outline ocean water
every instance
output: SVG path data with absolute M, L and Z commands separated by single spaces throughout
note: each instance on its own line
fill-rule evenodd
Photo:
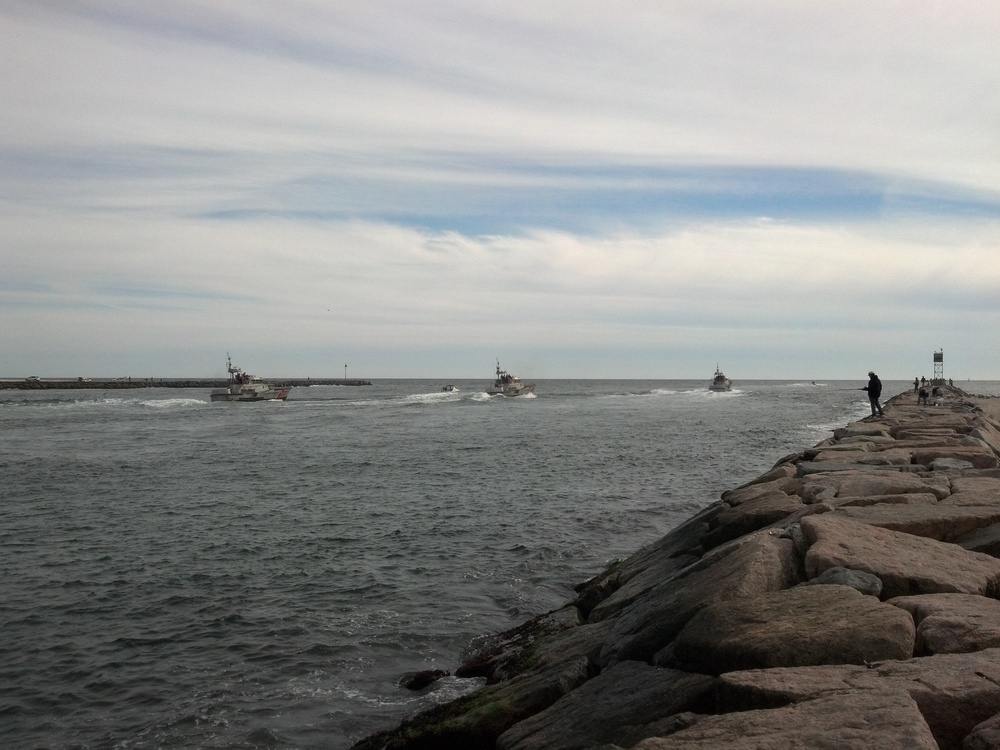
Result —
M 397 380 L 361 387 L 297 387 L 285 403 L 211 404 L 206 391 L 170 389 L 21 392 L 0 390 L 0 593 L 0 746 L 14 748 L 343 748 L 416 712 L 475 688 L 477 682 L 449 677 L 418 693 L 398 686 L 403 673 L 426 669 L 454 670 L 475 640 L 562 605 L 573 596 L 573 586 L 660 536 L 729 489 L 762 473 L 783 456 L 829 437 L 831 430 L 869 412 L 861 382 L 738 382 L 730 393 L 710 393 L 702 381 L 541 381 L 534 397 L 489 397 L 483 381 L 456 381 L 458 392 L 441 392 L 442 381 Z M 959 384 L 973 393 L 1000 393 L 1000 383 Z M 912 387 L 907 383 L 885 383 L 886 397 Z

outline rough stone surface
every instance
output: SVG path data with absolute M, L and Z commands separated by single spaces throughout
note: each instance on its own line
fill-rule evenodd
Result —
M 865 595 L 879 597 L 882 590 L 882 582 L 878 577 L 867 572 L 840 567 L 833 567 L 825 570 L 816 577 L 800 584 L 799 586 L 835 584 L 848 586 Z
M 804 510 L 804 506 L 800 498 L 780 492 L 773 492 L 747 500 L 735 507 L 723 511 L 716 515 L 710 524 L 710 531 L 702 538 L 703 547 L 710 548 L 768 526 L 787 518 L 794 513 Z
M 732 507 L 757 498 L 774 494 L 795 495 L 801 483 L 799 479 L 787 476 L 787 472 L 782 472 L 783 476 L 766 482 L 759 482 L 736 489 L 723 492 L 721 498 L 726 504 Z M 793 471 L 789 466 L 789 471 Z
M 591 662 L 595 661 L 611 628 L 612 621 L 605 621 L 592 624 L 588 624 L 540 637 L 533 643 L 532 664 L 538 666 L 548 666 L 577 660 L 579 658 L 584 658 Z
M 802 580 L 799 559 L 791 540 L 779 538 L 767 532 L 758 532 L 710 559 L 704 567 L 693 566 L 688 574 L 659 586 L 621 612 L 597 660 L 602 668 L 623 660 L 648 660 L 671 641 L 695 612 L 711 603 L 790 587 Z
M 515 724 L 543 710 L 593 676 L 593 666 L 584 658 L 575 662 L 521 674 L 511 680 L 487 687 L 421 714 L 401 724 L 398 730 L 377 733 L 356 744 L 356 750 L 401 750 L 405 748 L 492 748 L 500 734 Z
M 508 679 L 530 667 L 540 666 L 534 653 L 538 640 L 557 634 L 569 632 L 578 637 L 574 631 L 581 623 L 580 613 L 574 606 L 568 606 L 535 618 L 522 625 L 483 640 L 473 654 L 456 671 L 456 676 L 464 678 L 485 676 L 490 684 Z M 568 658 L 576 658 L 577 653 Z
M 950 496 L 941 502 L 933 493 L 910 493 L 908 494 L 894 494 L 886 495 L 834 497 L 828 501 L 835 507 L 865 507 L 873 505 L 905 505 L 914 504 L 931 505 L 950 500 Z
M 828 568 L 840 566 L 869 572 L 883 580 L 883 598 L 928 593 L 968 593 L 993 596 L 1000 591 L 1000 560 L 979 553 L 969 552 L 955 545 L 875 527 L 832 513 L 804 517 L 800 522 L 804 536 L 811 545 L 805 557 L 806 576 L 812 579 Z
M 816 585 L 796 588 L 713 604 L 699 611 L 680 632 L 674 644 L 673 656 L 680 667 L 694 671 L 717 674 L 741 669 L 828 664 L 857 664 L 888 659 L 904 659 L 912 656 L 915 636 L 913 619 L 909 614 L 846 586 L 836 585 Z
M 955 492 L 940 502 L 943 505 L 974 506 L 984 506 L 996 508 L 1000 507 L 1000 493 L 992 490 L 968 490 Z
M 547 709 L 515 725 L 498 738 L 497 750 L 575 750 L 588 747 L 599 742 L 613 742 L 626 732 L 634 733 L 636 729 L 688 710 L 707 712 L 713 704 L 713 689 L 716 681 L 711 677 L 655 667 L 639 662 L 619 662 L 559 700 Z
M 967 550 L 981 553 L 1000 558 L 1000 524 L 993 525 L 967 533 L 955 540 L 956 544 Z
M 830 461 L 853 461 L 859 464 L 876 466 L 881 465 L 906 465 L 912 463 L 913 451 L 908 449 L 900 448 L 887 448 L 882 450 L 872 450 L 861 452 L 846 453 L 842 451 L 833 450 L 819 451 L 813 460 L 817 462 Z
M 975 468 L 986 469 L 1000 466 L 1000 460 L 992 450 L 969 447 L 954 447 L 950 448 L 932 448 L 913 451 L 913 462 L 927 465 L 938 459 L 955 459 L 968 462 Z
M 963 750 L 997 750 L 1000 746 L 1000 714 L 983 722 L 974 728 L 972 732 L 966 736 L 963 745 Z
M 980 596 L 964 594 L 934 594 L 890 599 L 887 603 L 908 610 L 916 623 L 917 654 L 967 653 L 1000 646 L 1000 601 Z
M 959 476 L 951 478 L 952 493 L 973 492 L 981 492 L 990 493 L 1000 496 L 1000 478 L 985 476 Z
M 591 621 L 603 620 L 616 614 L 655 587 L 675 577 L 698 560 L 697 556 L 684 554 L 672 557 L 663 556 L 650 564 L 648 568 L 630 577 L 609 596 L 598 603 L 591 609 L 589 617 Z
M 613 564 L 608 570 L 589 581 L 577 587 L 578 597 L 573 603 L 592 620 L 601 619 L 615 613 L 632 602 L 636 597 L 670 577 L 678 567 L 685 567 L 702 553 L 701 539 L 708 530 L 711 520 L 728 507 L 720 503 L 716 503 L 704 509 L 657 541 L 642 548 L 625 559 Z
M 951 494 L 951 483 L 946 477 L 930 477 L 887 470 L 863 470 L 854 464 L 838 472 L 811 474 L 804 478 L 802 494 L 804 500 L 823 490 L 832 490 L 835 497 L 864 497 L 880 495 L 897 495 L 930 493 L 940 500 Z
M 682 750 L 687 749 L 720 750 L 871 750 L 938 750 L 938 745 L 912 698 L 900 691 L 869 695 L 848 692 L 837 695 L 830 695 L 777 709 L 749 711 L 706 717 L 697 723 L 668 737 L 647 739 L 634 746 L 635 750 Z
M 826 695 L 857 691 L 871 694 L 886 691 L 904 690 L 914 699 L 941 748 L 947 750 L 962 748 L 962 739 L 979 724 L 1000 712 L 1000 649 L 990 649 L 970 654 L 947 654 L 862 666 L 824 666 L 742 671 L 725 674 L 720 679 L 720 710 L 725 712 L 780 705 L 807 700 Z
M 947 502 L 956 496 L 951 496 L 946 500 L 935 504 L 877 505 L 862 507 L 841 507 L 836 510 L 837 517 L 844 517 L 874 526 L 941 541 L 952 542 L 965 533 L 1000 521 L 1000 503 L 993 505 L 966 505 L 958 506 Z

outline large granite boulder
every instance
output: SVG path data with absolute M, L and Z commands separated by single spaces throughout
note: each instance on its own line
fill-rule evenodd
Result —
M 928 465 L 940 458 L 955 459 L 969 462 L 974 468 L 981 469 L 994 468 L 1000 466 L 1000 459 L 990 448 L 968 447 L 951 447 L 918 449 L 914 449 L 912 459 L 914 463 Z
M 720 677 L 719 702 L 718 710 L 724 712 L 779 706 L 811 700 L 818 697 L 855 692 L 874 698 L 882 692 L 903 690 L 913 698 L 942 750 L 960 750 L 964 737 L 978 725 L 1000 712 L 1000 649 L 990 649 L 970 654 L 947 654 L 861 666 L 823 666 L 752 670 L 728 673 Z
M 965 534 L 955 540 L 956 544 L 967 550 L 981 553 L 1000 558 L 1000 522 Z
M 916 594 L 954 592 L 993 596 L 1000 593 L 1000 560 L 978 553 L 967 551 L 958 546 L 877 527 L 847 518 L 835 512 L 803 517 L 800 524 L 803 535 L 810 546 L 804 558 L 807 578 L 814 578 L 828 568 L 839 566 L 866 571 L 879 577 L 883 583 L 883 598 Z
M 1000 713 L 976 726 L 971 733 L 964 738 L 963 746 L 963 750 L 997 750 L 1000 746 Z
M 984 443 L 997 454 L 1000 455 L 1000 430 L 986 420 L 977 420 L 975 428 L 969 432 L 969 436 L 978 439 Z
M 971 472 L 967 475 L 951 477 L 950 481 L 953 493 L 976 492 L 982 492 L 995 495 L 1000 497 L 1000 478 L 993 476 L 986 476 L 976 473 Z
M 897 447 L 880 450 L 847 450 L 843 448 L 835 448 L 819 451 L 810 459 L 816 463 L 827 462 L 850 462 L 858 464 L 875 466 L 884 465 L 907 465 L 912 463 L 912 451 Z
M 870 525 L 945 542 L 952 542 L 970 531 L 1000 522 L 1000 503 L 993 505 L 969 504 L 957 505 L 951 502 L 958 496 L 954 495 L 936 504 L 921 503 L 901 505 L 876 505 L 861 507 L 839 507 L 834 514 L 838 517 L 847 518 Z
M 947 477 L 923 476 L 914 473 L 885 470 L 864 470 L 853 464 L 850 469 L 835 472 L 810 474 L 803 479 L 802 497 L 807 502 L 824 490 L 833 492 L 833 497 L 842 498 L 866 497 L 880 495 L 920 494 L 931 493 L 940 500 L 951 494 L 951 486 Z
M 463 678 L 486 677 L 489 683 L 500 682 L 524 671 L 541 665 L 535 654 L 538 642 L 552 636 L 569 631 L 572 639 L 579 639 L 581 635 L 578 628 L 582 621 L 580 613 L 574 606 L 567 606 L 560 609 L 534 618 L 521 625 L 483 639 L 476 646 L 472 653 L 456 671 L 456 676 Z M 578 649 L 562 660 L 569 660 L 585 654 Z M 555 663 L 556 658 L 547 663 Z
M 980 505 L 985 506 L 1000 507 L 1000 492 L 990 489 L 985 490 L 966 490 L 954 492 L 947 498 L 941 501 L 941 505 L 950 505 L 967 506 Z
M 799 584 L 801 586 L 834 584 L 848 586 L 865 595 L 879 597 L 882 590 L 882 582 L 878 577 L 868 572 L 840 567 L 833 567 L 826 569 L 816 577 Z
M 781 492 L 772 492 L 747 500 L 736 506 L 722 511 L 715 516 L 709 526 L 711 530 L 703 536 L 702 543 L 705 549 L 711 549 L 721 544 L 784 520 L 795 513 L 807 510 L 799 497 Z
M 1000 601 L 976 595 L 948 593 L 892 598 L 887 603 L 907 610 L 912 616 L 916 625 L 916 654 L 960 653 L 979 651 L 989 648 L 1000 647 Z
M 713 674 L 755 668 L 828 664 L 860 664 L 887 659 L 905 659 L 913 655 L 915 632 L 913 620 L 909 614 L 849 587 L 840 585 L 814 585 L 716 603 L 702 609 L 691 618 L 676 638 L 672 655 L 682 669 Z
M 782 472 L 780 477 L 764 482 L 759 482 L 746 485 L 739 488 L 723 492 L 721 496 L 722 501 L 731 507 L 740 505 L 745 502 L 760 497 L 777 493 L 788 495 L 796 495 L 802 481 L 794 476 L 794 468 L 789 466 L 787 471 Z
M 943 501 L 939 501 L 933 493 L 919 493 L 845 497 L 841 498 L 835 497 L 826 500 L 832 507 L 864 507 L 874 505 L 903 505 L 916 504 L 931 505 L 947 501 L 950 497 Z
M 545 710 L 513 726 L 498 738 L 496 750 L 576 750 L 589 747 L 600 742 L 615 742 L 624 734 L 634 737 L 641 728 L 685 711 L 709 712 L 714 704 L 714 679 L 708 676 L 649 666 L 643 662 L 626 661 L 614 665 L 564 697 Z
M 940 750 L 914 699 L 900 691 L 878 694 L 844 693 L 826 696 L 776 709 L 748 711 L 705 717 L 692 726 L 665 737 L 647 739 L 635 745 L 634 750 L 791 750 L 873 750 Z
M 594 578 L 576 587 L 578 594 L 574 605 L 592 620 L 603 619 L 619 611 L 654 586 L 673 576 L 677 570 L 687 567 L 702 554 L 701 541 L 713 518 L 729 507 L 721 503 L 715 503 L 702 510 L 657 541 L 647 545 L 623 560 L 618 561 Z
M 800 561 L 793 542 L 766 531 L 760 531 L 719 548 L 688 569 L 687 573 L 655 587 L 620 613 L 597 660 L 602 669 L 622 660 L 649 661 L 657 651 L 669 644 L 693 615 L 700 609 L 713 603 L 761 593 L 789 588 L 803 580 Z

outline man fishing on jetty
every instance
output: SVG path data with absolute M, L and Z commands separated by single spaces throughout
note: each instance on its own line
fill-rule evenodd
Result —
M 883 416 L 883 410 L 879 400 L 882 388 L 882 383 L 874 371 L 869 371 L 869 380 L 868 385 L 860 389 L 867 391 L 870 402 L 872 415 Z

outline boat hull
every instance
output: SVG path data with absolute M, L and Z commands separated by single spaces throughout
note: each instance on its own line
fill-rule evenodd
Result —
M 509 385 L 511 386 L 489 388 L 486 392 L 490 395 L 501 395 L 511 397 L 533 394 L 535 390 L 535 384 L 524 384 L 522 385 Z
M 268 389 L 266 390 L 261 390 L 234 392 L 228 390 L 220 392 L 214 392 L 209 395 L 212 402 L 254 402 L 276 400 L 285 400 L 288 395 L 288 389 Z

